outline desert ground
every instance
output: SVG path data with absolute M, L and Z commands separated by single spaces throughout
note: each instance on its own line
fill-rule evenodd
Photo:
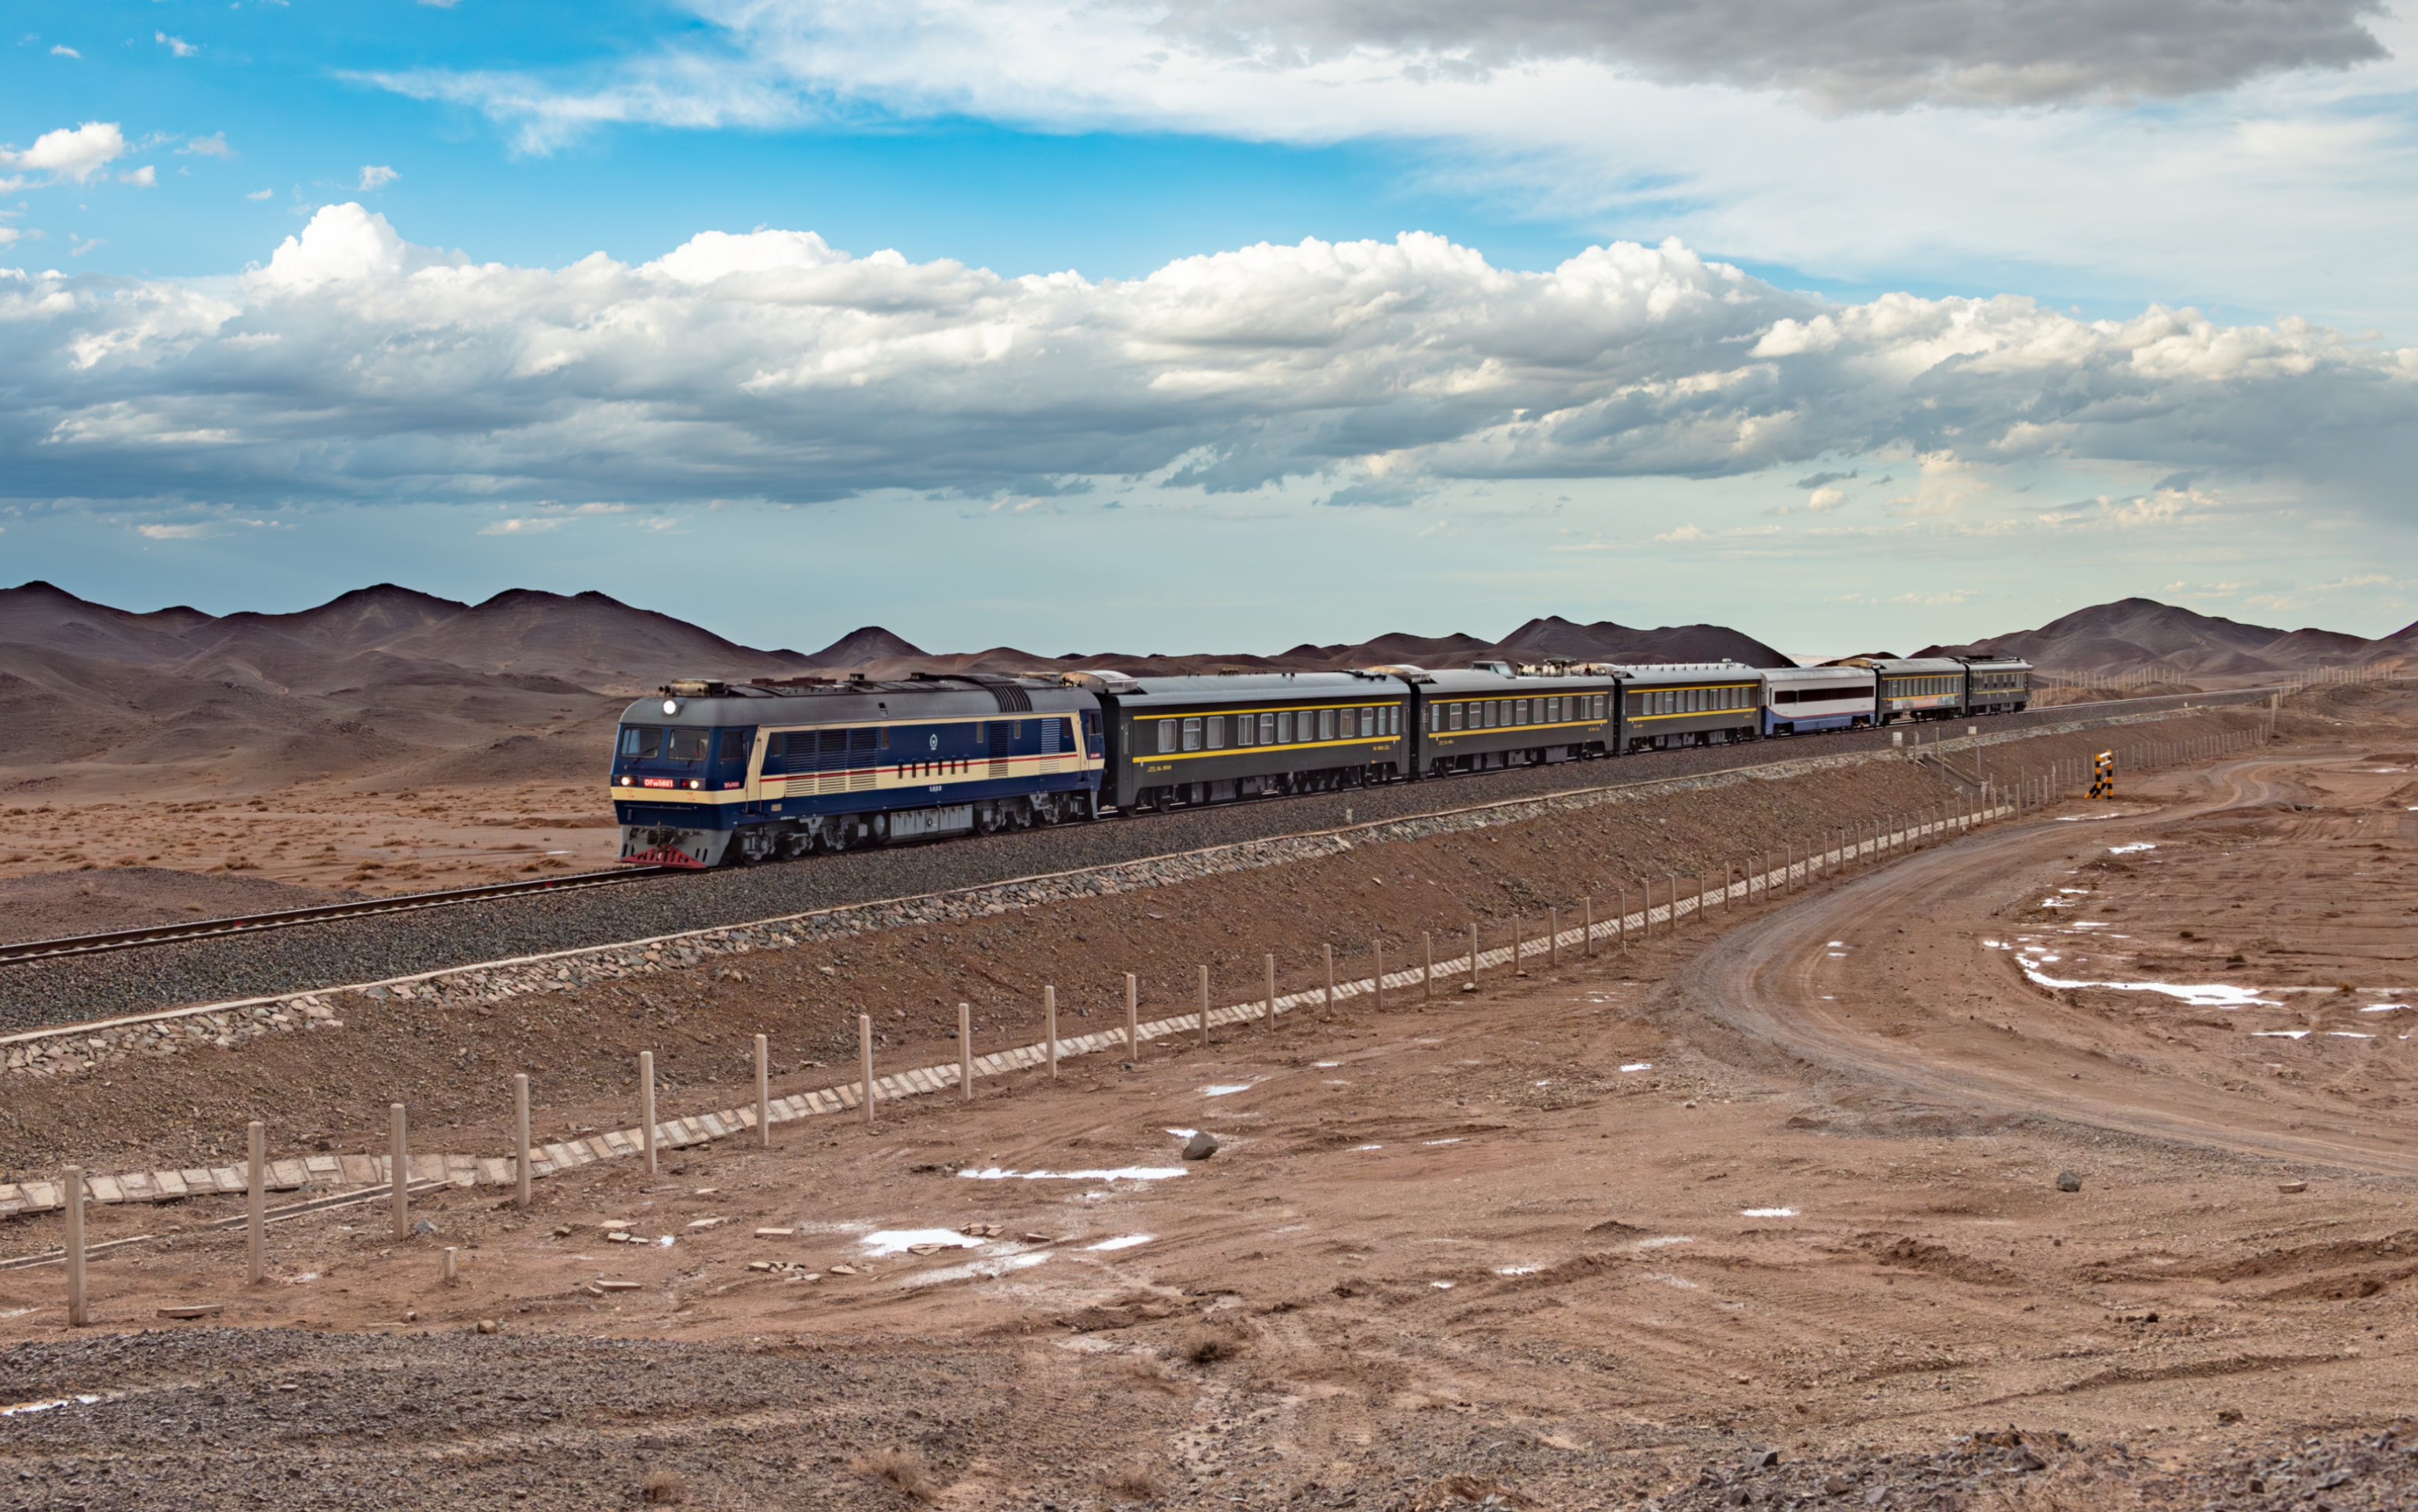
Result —
M 546 1178 L 526 1213 L 488 1189 L 421 1195 L 403 1240 L 375 1206 L 273 1225 L 268 1286 L 244 1288 L 242 1239 L 209 1202 L 94 1210 L 93 1237 L 159 1236 L 94 1262 L 94 1327 L 65 1329 L 58 1266 L 0 1271 L 0 1505 L 953 1507 L 2391 1507 L 2418 1501 L 2413 1196 L 2418 698 L 2371 693 L 2258 750 L 2130 782 L 2116 803 L 2072 802 L 1645 939 L 1457 989 L 1366 1000 L 1066 1063 L 852 1118 L 813 1118 L 751 1137 Z M 675 1068 L 665 1115 L 746 1104 L 744 1033 L 777 1027 L 776 1092 L 841 1082 L 854 1011 L 882 1015 L 884 1068 L 953 1061 L 948 1000 L 982 986 L 981 1048 L 1036 1040 L 1031 985 L 1047 975 L 1101 1029 L 1109 993 L 1068 961 L 1105 941 L 1174 999 L 1183 972 L 1145 940 L 1238 978 L 1250 948 L 1318 909 L 1353 926 L 1494 864 L 1552 898 L 1601 881 L 1594 836 L 1564 828 L 1400 847 L 819 953 L 666 977 L 527 1014 L 399 1031 L 390 1079 L 346 1032 L 137 1068 L 41 1092 L 122 1107 L 127 1153 L 222 1152 L 230 1109 L 176 1107 L 244 1054 L 294 1057 L 245 1088 L 255 1105 L 290 1080 L 299 1109 L 280 1137 L 373 1152 L 387 1086 L 432 1083 L 453 1049 L 571 1085 L 543 1111 L 541 1137 L 628 1121 L 626 1077 L 572 1075 L 590 1036 L 613 1061 L 644 1038 Z M 425 1147 L 501 1152 L 501 1111 L 430 1096 Z M 0 1238 L 18 1256 L 58 1243 L 57 1218 L 17 1219 Z M 54 1157 L 27 1123 L 9 1164 Z

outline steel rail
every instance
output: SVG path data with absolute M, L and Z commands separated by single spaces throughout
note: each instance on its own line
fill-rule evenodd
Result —
M 0 965 L 91 954 L 374 915 L 412 911 L 552 892 L 575 891 L 641 879 L 676 870 L 662 866 L 642 866 L 375 898 L 253 914 L 185 921 L 175 924 L 30 941 L 0 943 Z

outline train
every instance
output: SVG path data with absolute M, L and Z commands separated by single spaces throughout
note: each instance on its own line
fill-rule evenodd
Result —
M 1301 793 L 1324 792 L 1664 750 L 2021 711 L 2029 703 L 2029 664 L 1997 657 L 1853 658 L 1819 666 L 1763 669 L 1737 663 L 1477 664 L 1456 670 L 1389 664 L 1345 671 L 1276 671 L 1137 677 L 1102 669 L 1039 677 L 974 673 L 752 681 L 675 680 L 624 710 L 617 732 L 609 783 L 625 863 L 698 869 Z

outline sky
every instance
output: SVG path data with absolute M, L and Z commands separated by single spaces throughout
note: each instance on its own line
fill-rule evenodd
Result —
M 1265 651 L 1399 631 L 1502 634 L 1531 617 L 1731 624 L 1800 655 L 1973 639 L 2134 593 L 2259 622 L 2385 634 L 2418 618 L 2418 26 L 2360 0 L 694 0 L 667 4 L 375 0 L 0 0 L 0 584 L 40 578 L 126 608 L 296 609 L 376 580 L 472 600 L 513 587 L 602 590 L 756 644 L 812 649 L 868 622 L 937 649 Z

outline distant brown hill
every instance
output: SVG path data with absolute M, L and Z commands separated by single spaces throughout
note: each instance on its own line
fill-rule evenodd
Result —
M 2078 610 L 2034 630 L 1994 636 L 1965 645 L 1929 648 L 1918 654 L 1970 654 L 1985 650 L 2018 655 L 2043 668 L 2072 672 L 2162 671 L 2179 679 L 2255 677 L 2366 664 L 2377 660 L 2418 654 L 2418 624 L 2376 642 L 2342 633 L 2308 628 L 2291 631 L 2246 623 L 2136 597 Z

